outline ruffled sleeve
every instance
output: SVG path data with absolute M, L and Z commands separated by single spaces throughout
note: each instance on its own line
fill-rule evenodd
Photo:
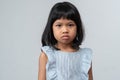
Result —
M 55 54 L 53 48 L 49 47 L 50 46 L 45 46 L 40 49 L 47 55 L 48 59 L 48 61 L 46 65 L 46 76 L 47 80 L 55 80 L 56 76 L 56 61 Z
M 52 48 L 48 46 L 45 46 L 40 49 L 46 54 L 48 58 L 48 62 L 53 61 L 54 53 L 54 52 Z
M 84 74 L 85 77 L 88 77 L 88 72 L 91 66 L 92 58 L 92 50 L 89 48 L 84 48 L 82 54 L 82 68 L 81 66 L 82 70 L 81 68 L 83 74 Z

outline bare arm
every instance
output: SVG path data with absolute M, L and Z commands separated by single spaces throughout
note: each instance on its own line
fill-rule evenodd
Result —
M 39 67 L 38 76 L 38 80 L 46 80 L 46 69 L 47 57 L 44 52 L 42 52 L 39 58 Z
M 90 68 L 88 73 L 89 75 L 89 80 L 93 80 L 92 68 L 92 64 L 91 63 L 91 68 Z

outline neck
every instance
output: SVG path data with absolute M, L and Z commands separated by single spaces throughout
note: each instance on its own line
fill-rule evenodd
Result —
M 65 51 L 72 52 L 77 50 L 73 49 L 71 44 L 56 44 L 56 47 L 63 51 Z

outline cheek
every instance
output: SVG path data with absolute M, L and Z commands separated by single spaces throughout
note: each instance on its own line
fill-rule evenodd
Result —
M 71 32 L 72 36 L 74 36 L 75 37 L 77 33 L 77 29 L 75 27 Z
M 71 36 L 73 37 L 73 40 L 75 38 L 77 33 L 75 32 L 77 31 L 74 31 Z
M 55 40 L 58 36 L 59 35 L 58 30 L 54 29 L 53 30 L 53 34 L 55 38 Z

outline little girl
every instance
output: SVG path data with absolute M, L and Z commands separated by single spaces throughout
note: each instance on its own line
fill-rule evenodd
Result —
M 58 2 L 60 3 L 56 3 L 51 10 L 48 20 L 48 21 L 42 36 L 42 44 L 41 53 L 39 59 L 39 67 L 38 80 L 93 80 L 92 75 L 92 64 L 91 66 L 92 60 L 92 53 L 91 49 L 87 48 L 81 48 L 80 46 L 83 40 L 84 36 L 84 32 L 82 23 L 79 12 L 75 6 L 69 2 Z

